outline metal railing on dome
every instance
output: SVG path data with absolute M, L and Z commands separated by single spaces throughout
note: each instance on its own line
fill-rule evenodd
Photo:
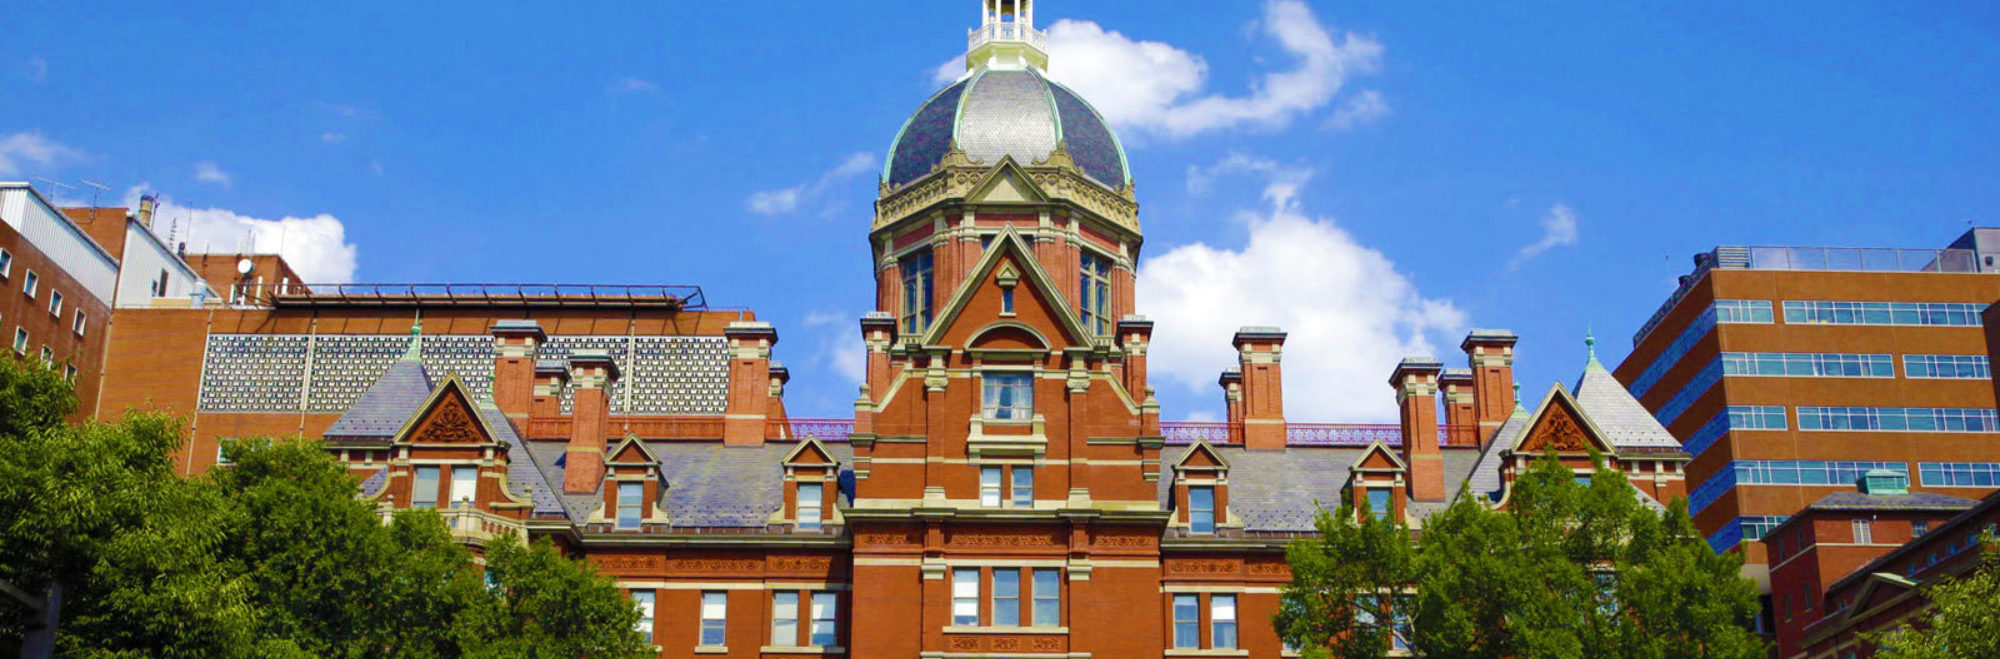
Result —
M 968 50 L 975 49 L 982 45 L 993 42 L 1024 42 L 1041 49 L 1047 49 L 1047 33 L 1019 23 L 995 23 L 978 28 L 969 29 Z

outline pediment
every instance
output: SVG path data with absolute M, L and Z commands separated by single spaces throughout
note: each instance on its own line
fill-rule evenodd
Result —
M 1050 199 L 1040 188 L 1009 156 L 1003 159 L 999 166 L 967 195 L 967 201 L 971 203 L 1029 204 L 1044 203 Z
M 837 465 L 838 461 L 817 438 L 808 438 L 787 455 L 783 463 L 786 467 L 803 466 L 822 466 L 829 467 Z
M 1180 459 L 1175 462 L 1174 467 L 1177 471 L 1195 470 L 1208 471 L 1218 471 L 1228 469 L 1228 464 L 1210 444 L 1204 440 L 1195 442 Z
M 1396 453 L 1385 444 L 1378 440 L 1371 445 L 1351 466 L 1351 471 L 1401 472 L 1407 470 L 1407 466 Z
M 1530 420 L 1528 430 L 1523 433 L 1513 449 L 1515 453 L 1539 454 L 1551 451 L 1560 454 L 1585 454 L 1593 451 L 1606 455 L 1615 455 L 1614 451 L 1602 433 L 1580 409 L 1573 397 L 1559 385 L 1554 385 Z
M 482 445 L 494 443 L 494 435 L 479 416 L 461 381 L 454 374 L 440 386 L 397 435 L 396 443 L 446 445 Z
M 939 313 L 937 320 L 920 341 L 927 345 L 968 345 L 1001 320 L 1031 329 L 1047 350 L 1093 345 L 1095 341 L 1083 327 L 1049 276 L 1019 233 L 1011 225 L 1000 231 Z M 1001 275 L 1019 278 L 1008 282 L 1013 290 L 1013 315 L 1003 315 L 1005 290 Z
M 1847 610 L 1853 613 L 1865 612 L 1888 603 L 1907 591 L 1916 588 L 1917 584 L 1901 576 L 1886 572 L 1876 572 L 1868 576 L 1865 583 L 1856 597 L 1854 605 Z
M 649 466 L 658 464 L 658 460 L 636 435 L 628 435 L 622 442 L 609 453 L 610 457 L 606 464 L 615 465 Z

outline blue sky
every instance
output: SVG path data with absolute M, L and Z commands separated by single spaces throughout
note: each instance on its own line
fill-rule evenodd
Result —
M 1637 8 L 1625 3 L 1180 3 L 1044 0 L 1037 21 L 1056 35 L 1051 69 L 1117 121 L 1135 172 L 1146 233 L 1140 306 L 1163 325 L 1154 367 L 1167 418 L 1208 418 L 1220 409 L 1212 375 L 1228 360 L 1228 331 L 1241 324 L 1288 326 L 1288 414 L 1295 420 L 1390 420 L 1394 404 L 1384 380 L 1396 356 L 1428 349 L 1457 365 L 1456 341 L 1469 326 L 1520 331 L 1520 380 L 1532 395 L 1581 369 L 1583 331 L 1595 328 L 1604 360 L 1614 364 L 1694 253 L 1721 244 L 1942 246 L 1971 224 L 2000 225 L 2000 121 L 2000 6 L 1972 3 L 1694 4 Z M 0 178 L 103 181 L 117 202 L 139 187 L 164 193 L 200 243 L 227 250 L 248 230 L 328 279 L 701 284 L 714 305 L 750 308 L 780 327 L 794 415 L 846 415 L 853 396 L 854 318 L 873 303 L 865 236 L 880 158 L 905 117 L 938 86 L 937 69 L 960 54 L 978 3 L 572 3 L 558 9 L 488 3 L 116 3 L 25 0 L 0 50 Z

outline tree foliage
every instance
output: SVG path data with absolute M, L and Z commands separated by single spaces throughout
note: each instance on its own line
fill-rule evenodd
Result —
M 1983 538 L 1983 551 L 1978 565 L 1971 571 L 1954 578 L 1943 579 L 1927 587 L 1925 594 L 1932 608 L 1912 625 L 1906 625 L 1882 632 L 1864 635 L 1865 639 L 1878 645 L 1876 656 L 1885 659 L 1952 659 L 2000 656 L 2000 608 L 1994 605 L 2000 601 L 2000 548 L 1990 534 Z
M 1658 514 L 1646 508 L 1622 473 L 1599 465 L 1587 482 L 1547 455 L 1515 480 L 1504 511 L 1464 495 L 1427 519 L 1413 549 L 1397 548 L 1393 541 L 1356 542 L 1382 523 L 1355 522 L 1351 510 L 1320 514 L 1320 537 L 1296 540 L 1286 553 L 1294 571 L 1276 619 L 1281 635 L 1293 644 L 1340 656 L 1378 656 L 1387 644 L 1351 633 L 1355 612 L 1322 602 L 1342 599 L 1338 593 L 1375 593 L 1413 586 L 1415 594 L 1408 607 L 1411 650 L 1420 656 L 1459 659 L 1625 657 L 1746 659 L 1763 656 L 1762 644 L 1746 627 L 1756 611 L 1755 585 L 1739 576 L 1740 557 L 1715 555 L 1695 530 L 1681 502 Z
M 1366 659 L 1386 656 L 1397 630 L 1393 622 L 1408 618 L 1411 606 L 1403 588 L 1384 586 L 1388 584 L 1408 584 L 1413 580 L 1415 551 L 1408 528 L 1386 516 L 1373 515 L 1363 500 L 1361 510 L 1343 505 L 1336 514 L 1320 513 L 1315 521 L 1321 538 L 1316 542 L 1297 542 L 1286 547 L 1287 560 L 1294 574 L 1294 582 L 1285 588 L 1274 624 L 1283 639 L 1331 639 L 1325 646 L 1301 643 L 1305 657 L 1316 659 L 1331 657 Z
M 561 657 L 621 658 L 655 654 L 634 629 L 638 611 L 610 581 L 544 543 L 529 548 L 516 541 L 496 543 L 485 556 L 490 582 L 468 548 L 453 538 L 435 511 L 398 511 L 386 521 L 371 503 L 358 499 L 356 480 L 314 441 L 246 440 L 227 448 L 233 465 L 190 480 L 175 476 L 171 455 L 185 443 L 177 420 L 159 415 L 132 415 L 117 423 L 63 424 L 75 405 L 66 383 L 47 370 L 0 359 L 0 511 L 0 579 L 39 594 L 58 582 L 64 591 L 58 652 L 65 657 L 342 657 L 346 658 Z M 0 603 L 0 655 L 14 652 L 26 627 L 26 609 Z

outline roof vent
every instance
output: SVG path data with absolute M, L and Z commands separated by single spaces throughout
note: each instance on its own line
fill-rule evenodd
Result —
M 1857 484 L 1861 493 L 1873 495 L 1908 495 L 1908 474 L 1887 470 L 1877 469 L 1868 471 L 1858 479 Z

